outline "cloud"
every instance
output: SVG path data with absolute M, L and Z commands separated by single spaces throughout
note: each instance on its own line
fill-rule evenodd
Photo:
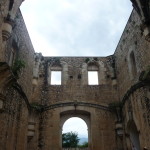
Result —
M 27 0 L 22 4 L 21 9 L 31 38 L 34 47 L 36 52 L 41 52 L 45 56 L 105 56 L 113 54 L 126 24 L 132 9 L 131 2 L 128 0 L 66 0 Z M 85 124 L 80 121 L 74 122 L 69 124 L 64 130 L 66 133 L 68 129 L 77 127 L 81 134 L 82 135 L 87 136 L 87 131 L 82 129 Z
M 75 132 L 77 132 L 79 137 L 81 138 L 82 137 L 88 137 L 88 129 L 86 123 L 81 119 L 77 117 L 73 117 L 69 119 L 64 123 L 63 129 L 63 133 L 72 132 L 70 131 Z
M 100 0 L 64 0 L 35 0 L 26 0 L 21 7 L 22 12 L 34 46 L 36 51 L 40 51 L 44 54 L 42 55 L 57 56 L 105 56 L 113 54 L 126 23 L 129 16 L 131 12 L 132 7 L 130 2 L 125 0 L 120 1 L 120 0 L 104 0 L 106 1 Z

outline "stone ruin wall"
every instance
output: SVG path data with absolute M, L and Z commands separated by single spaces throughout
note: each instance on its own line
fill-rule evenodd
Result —
M 80 101 L 92 103 L 93 102 L 98 104 L 102 104 L 107 105 L 112 102 L 117 100 L 116 91 L 116 86 L 113 81 L 112 76 L 112 72 L 111 61 L 110 61 L 112 56 L 105 58 L 95 58 L 99 60 L 95 61 L 94 58 L 82 57 L 47 57 L 42 60 L 39 71 L 39 76 L 36 87 L 35 87 L 33 95 L 33 100 L 31 101 L 38 102 L 48 105 L 60 102 Z M 88 63 L 94 66 L 100 63 L 104 64 L 100 66 L 99 67 L 99 76 L 101 77 L 99 85 L 88 85 L 88 76 L 87 74 L 88 70 L 86 66 L 86 70 L 83 65 L 87 66 L 89 64 Z M 51 75 L 50 67 L 52 64 L 52 71 L 57 71 L 60 67 L 62 71 L 62 85 L 51 85 L 50 80 L 51 80 L 50 73 Z M 91 62 L 86 63 L 86 58 L 91 59 Z M 58 58 L 59 61 L 58 64 L 55 64 L 55 60 L 56 62 Z M 66 69 L 62 69 L 64 68 L 63 64 L 65 64 Z M 54 63 L 54 68 L 53 66 Z
M 146 70 L 146 68 L 150 63 L 150 54 L 148 50 L 150 49 L 150 45 L 148 41 L 145 40 L 140 27 L 140 21 L 138 16 L 136 12 L 134 10 L 133 12 L 129 19 L 125 29 L 119 42 L 115 52 L 114 54 L 116 63 L 117 85 L 118 85 L 119 97 L 121 99 L 129 88 L 139 80 L 140 73 L 144 70 Z M 131 64 L 129 56 L 132 51 L 134 52 L 135 59 L 137 72 L 136 76 L 133 77 L 131 72 L 130 69 Z
M 48 67 L 47 61 L 54 58 L 41 57 L 41 61 L 39 64 L 39 72 L 37 71 L 38 67 L 34 67 L 38 64 L 34 60 L 34 51 L 26 28 L 20 12 L 18 12 L 15 21 L 16 26 L 14 26 L 11 38 L 7 42 L 2 40 L 2 25 L 4 22 L 4 17 L 6 17 L 8 13 L 8 9 L 9 1 L 1 0 L 0 3 L 0 46 L 0 61 L 8 62 L 11 46 L 17 49 L 18 57 L 26 61 L 26 66 L 23 70 L 18 81 L 31 103 L 38 103 L 44 105 L 56 104 L 60 102 L 74 101 L 92 102 L 99 104 L 103 104 L 107 106 L 110 102 L 121 101 L 126 93 L 130 88 L 133 85 L 139 81 L 139 77 L 142 71 L 145 70 L 150 63 L 150 55 L 149 51 L 150 46 L 149 42 L 145 40 L 140 28 L 141 21 L 134 10 L 131 16 L 121 38 L 113 57 L 109 56 L 105 58 L 97 58 L 104 63 L 103 74 L 99 77 L 102 77 L 100 85 L 92 86 L 87 85 L 87 80 L 82 75 L 80 80 L 77 75 L 84 73 L 82 71 L 82 66 L 86 58 L 63 57 L 59 59 L 68 65 L 68 70 L 64 70 L 67 76 L 67 79 L 65 75 L 63 85 L 59 86 L 51 85 L 48 84 L 48 79 L 49 75 L 47 71 Z M 43 120 L 45 121 L 49 118 L 42 119 L 43 115 L 51 118 L 52 110 L 50 110 L 41 115 L 31 116 L 28 113 L 27 107 L 21 96 L 10 87 L 9 87 L 5 94 L 6 96 L 4 103 L 3 109 L 1 109 L 0 118 L 0 145 L 2 149 L 10 150 L 15 149 L 36 149 L 38 144 L 40 143 L 43 136 L 47 130 L 39 132 L 40 128 L 44 128 L 44 126 L 40 126 Z M 134 120 L 140 135 L 141 148 L 145 146 L 150 147 L 149 136 L 150 123 L 149 114 L 150 113 L 149 106 L 149 100 L 150 96 L 148 87 L 144 87 L 137 90 L 130 95 L 126 101 L 123 111 L 124 122 L 123 124 L 125 131 L 123 139 L 124 147 L 126 150 L 131 148 L 129 144 L 128 125 L 130 118 Z M 30 119 L 36 123 L 35 128 L 36 131 L 33 139 L 27 139 L 28 131 L 28 122 Z M 137 72 L 134 78 L 131 72 L 131 64 L 130 55 L 133 50 L 134 53 Z M 98 128 L 94 131 L 101 130 L 100 128 L 109 128 L 108 124 L 108 120 L 100 119 L 97 123 Z M 50 119 L 50 123 L 56 119 L 61 110 L 54 111 L 53 119 Z M 112 124 L 113 129 L 109 129 L 114 131 L 115 123 L 114 115 L 110 117 L 114 119 L 109 122 Z M 100 126 L 102 120 L 106 123 L 104 127 Z M 107 142 L 110 133 L 107 134 L 105 142 Z M 51 128 L 48 133 L 52 133 L 54 128 Z M 15 7 L 20 4 L 20 1 L 18 0 Z M 96 111 L 91 110 L 94 116 Z M 44 121 L 46 127 L 48 128 L 48 124 Z M 110 149 L 110 147 L 105 147 L 105 149 Z M 102 136 L 100 133 L 97 137 Z M 73 75 L 73 79 L 69 77 Z M 130 117 L 129 112 L 132 112 Z M 114 65 L 114 59 L 115 61 L 115 68 Z M 95 139 L 96 143 L 99 142 Z M 98 114 L 97 118 L 100 118 Z M 107 146 L 107 143 L 103 144 Z
M 32 99 L 32 105 L 39 105 L 48 106 L 61 103 L 70 102 L 78 103 L 79 102 L 89 103 L 102 105 L 107 107 L 111 102 L 117 101 L 117 94 L 116 80 L 113 68 L 113 56 L 109 56 L 105 58 L 101 57 L 42 57 L 41 54 L 36 54 L 35 61 L 34 76 L 33 83 L 34 83 Z M 104 149 L 116 148 L 116 142 L 114 128 L 115 130 L 115 115 L 111 113 L 107 110 L 101 110 L 94 108 L 87 107 L 81 106 L 83 107 L 77 105 L 77 110 L 83 110 L 89 112 L 91 115 L 91 133 L 92 131 L 90 148 L 95 150 Z M 36 126 L 37 131 L 36 131 L 35 135 L 28 144 L 28 149 L 32 149 L 38 145 L 45 149 L 61 149 L 60 139 L 60 122 L 61 118 L 60 116 L 61 112 L 70 110 L 74 110 L 74 107 L 70 107 L 66 107 L 58 108 L 46 111 L 41 114 L 39 119 L 39 125 Z M 98 68 L 99 76 L 99 85 L 88 85 L 88 70 Z M 51 85 L 50 81 L 51 79 L 51 71 L 57 71 L 59 70 L 62 74 L 61 85 Z M 108 145 L 108 138 L 111 138 Z M 102 142 L 100 144 L 99 140 Z
M 6 150 L 18 149 L 25 150 L 27 147 L 27 142 L 29 113 L 28 112 L 27 106 L 24 100 L 21 95 L 18 94 L 11 86 L 12 85 L 8 85 L 8 87 L 4 94 L 5 99 L 4 99 L 2 108 L 0 110 L 0 142 L 1 149 L 3 150 L 8 149 Z M 12 34 L 10 38 L 6 41 L 4 41 L 0 40 L 0 44 L 2 46 L 0 50 L 1 57 L 3 58 L 2 61 L 9 62 L 10 55 L 11 53 L 11 49 L 14 48 L 15 50 L 15 59 L 18 58 L 24 61 L 25 61 L 25 68 L 23 68 L 19 76 L 18 82 L 21 86 L 29 101 L 32 94 L 32 76 L 34 60 L 34 50 L 29 37 L 23 18 L 20 11 L 19 10 L 15 19 L 15 22 Z M 2 38 L 2 32 L 0 32 L 0 39 Z M 0 20 L 1 24 L 3 20 Z M 1 29 L 2 25 L 1 27 L 0 25 L 0 31 Z M 1 16 L 0 19 L 2 18 Z
M 150 54 L 149 52 L 150 46 L 149 42 L 145 40 L 145 38 L 142 34 L 141 28 L 140 27 L 141 23 L 140 20 L 135 11 L 134 10 L 129 19 L 125 29 L 119 42 L 116 50 L 114 54 L 116 62 L 117 85 L 119 100 L 123 101 L 123 98 L 127 93 L 133 85 L 139 82 L 139 78 L 141 74 L 142 71 L 147 70 L 148 67 L 150 63 Z M 128 98 L 125 102 L 125 106 L 123 110 L 124 124 L 125 132 L 124 139 L 126 142 L 126 144 L 124 144 L 126 150 L 127 148 L 127 144 L 129 149 L 132 146 L 127 142 L 129 139 L 128 130 L 129 122 L 133 119 L 136 125 L 139 132 L 139 136 L 141 143 L 141 147 L 144 146 L 150 147 L 150 143 L 149 141 L 150 137 L 147 133 L 149 132 L 150 128 L 150 118 L 149 116 L 150 112 L 149 105 L 150 107 L 149 96 L 149 87 L 142 87 L 131 93 Z M 133 52 L 135 57 L 136 69 L 137 70 L 135 75 L 133 77 L 132 71 L 133 67 L 131 63 L 130 56 L 131 52 Z M 131 111 L 131 116 L 129 115 L 130 113 Z
M 90 113 L 90 120 L 91 124 L 88 129 L 90 131 L 89 149 L 100 150 L 98 149 L 106 150 L 110 150 L 111 148 L 115 149 L 117 147 L 116 144 L 115 132 L 114 131 L 115 125 L 114 121 L 115 119 L 115 115 L 107 111 L 103 110 L 96 109 L 94 108 L 81 106 L 77 106 L 76 111 L 77 112 L 80 110 L 85 111 Z M 66 107 L 58 108 L 51 110 L 45 111 L 42 116 L 39 130 L 38 131 L 40 136 L 39 137 L 33 137 L 29 143 L 29 149 L 31 149 L 37 147 L 37 145 L 42 148 L 46 150 L 47 149 L 51 150 L 56 149 L 61 150 L 61 134 L 62 132 L 60 124 L 61 120 L 61 116 L 60 115 L 61 113 L 69 111 L 69 110 L 74 112 L 75 109 L 74 106 L 69 106 L 71 107 Z M 75 114 L 71 116 L 81 117 L 76 114 Z
M 7 12 L 8 8 L 9 3 L 8 5 L 9 1 L 7 0 L 2 0 L 0 3 L 0 53 L 1 55 L 2 54 L 1 56 L 0 54 L 0 59 L 2 62 L 3 58 L 3 57 L 2 43 L 2 26 L 4 17 L 6 16 L 8 11 Z

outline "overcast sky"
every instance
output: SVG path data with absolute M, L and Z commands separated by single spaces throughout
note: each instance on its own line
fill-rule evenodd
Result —
M 64 124 L 63 129 L 63 133 L 66 133 L 71 131 L 76 132 L 77 132 L 79 137 L 81 138 L 82 137 L 86 137 L 87 139 L 88 135 L 88 128 L 86 122 L 81 119 L 77 117 L 72 117 L 72 118 L 67 120 Z
M 45 56 L 105 56 L 113 54 L 127 21 L 131 12 L 132 8 L 130 0 L 25 0 L 22 5 L 21 8 L 30 36 L 36 52 L 41 52 Z
M 105 56 L 113 54 L 130 15 L 132 10 L 132 8 L 130 0 L 25 0 L 21 6 L 21 10 L 34 47 L 36 52 L 41 52 L 45 56 Z M 72 130 L 80 124 L 78 130 L 80 137 L 87 136 L 86 125 L 83 129 L 84 123 L 78 120 L 68 124 L 63 131 L 68 131 L 72 125 Z

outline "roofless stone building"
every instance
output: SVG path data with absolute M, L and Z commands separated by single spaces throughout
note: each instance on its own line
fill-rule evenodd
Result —
M 116 49 L 113 55 L 106 57 L 44 57 L 39 53 L 35 53 L 19 8 L 23 0 L 1 0 L 0 3 L 0 150 L 62 150 L 61 139 L 62 127 L 65 121 L 72 116 L 76 116 L 82 118 L 86 123 L 88 127 L 89 145 L 89 150 L 130 150 L 134 148 L 137 150 L 150 149 L 150 0 L 132 0 L 134 9 L 131 15 L 120 40 Z M 98 73 L 97 79 L 98 85 L 90 85 L 88 81 L 88 74 L 91 70 Z M 52 72 L 57 72 L 61 73 L 61 85 L 52 85 Z

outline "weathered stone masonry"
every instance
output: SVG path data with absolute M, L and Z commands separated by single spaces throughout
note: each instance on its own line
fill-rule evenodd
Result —
M 131 150 L 135 146 L 137 150 L 144 149 L 150 149 L 150 86 L 150 52 L 149 54 L 150 45 L 149 41 L 150 37 L 150 4 L 149 0 L 131 0 L 133 4 L 134 9 L 130 17 L 114 54 L 107 57 L 43 57 L 41 53 L 35 53 L 19 8 L 23 0 L 1 0 L 0 3 L 0 150 L 61 150 L 61 136 L 63 123 L 68 119 L 75 116 L 83 119 L 87 123 L 89 140 L 89 150 Z M 98 71 L 98 85 L 88 85 L 88 71 Z M 52 85 L 51 82 L 52 71 L 61 71 L 61 85 Z M 14 66 L 19 59 L 18 64 L 25 62 L 25 67 L 22 67 L 18 75 L 14 70 Z

